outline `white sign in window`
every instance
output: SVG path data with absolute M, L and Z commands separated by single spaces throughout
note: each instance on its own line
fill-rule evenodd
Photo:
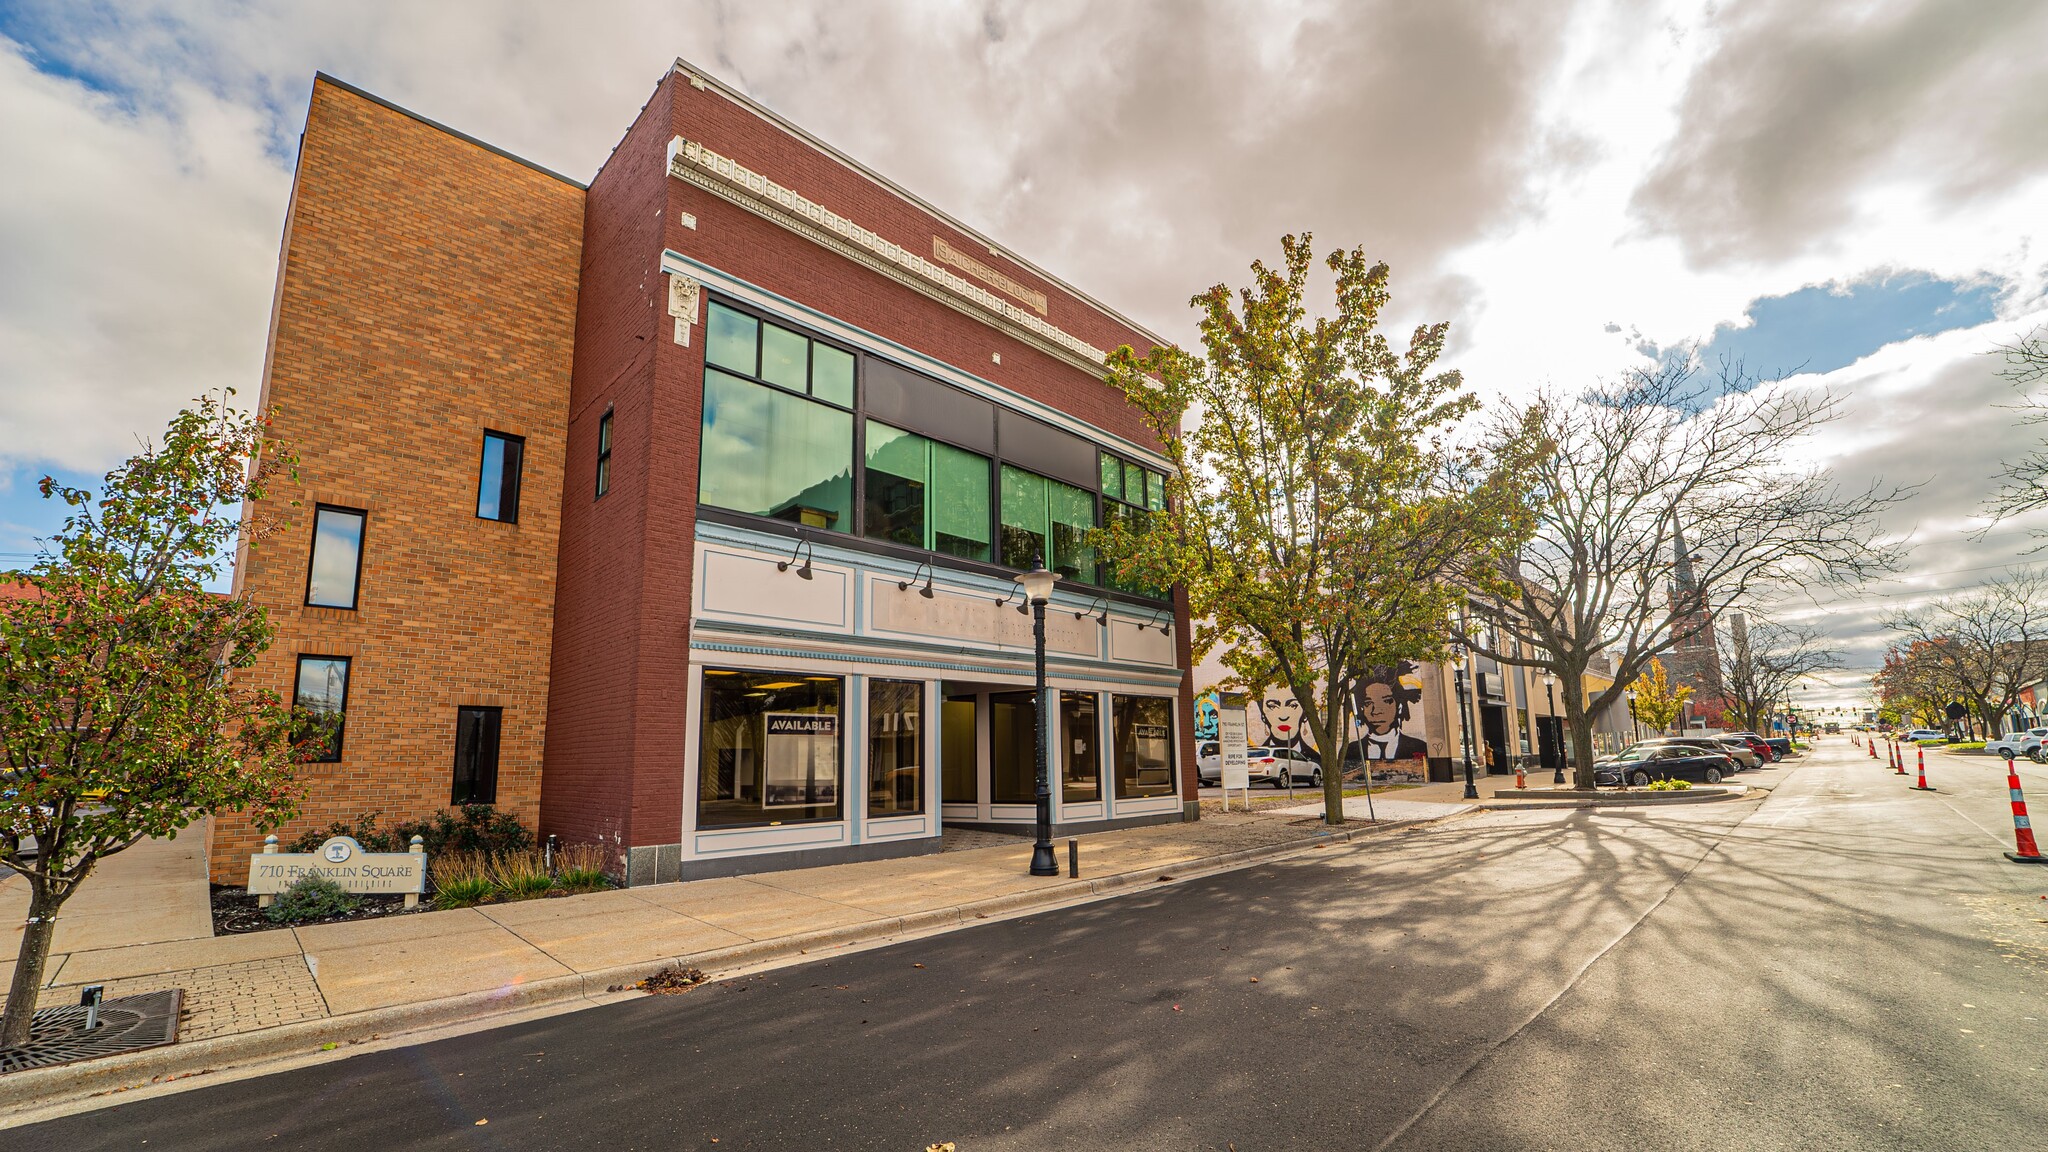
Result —
M 836 803 L 839 771 L 837 716 L 802 713 L 765 713 L 764 808 L 807 807 Z

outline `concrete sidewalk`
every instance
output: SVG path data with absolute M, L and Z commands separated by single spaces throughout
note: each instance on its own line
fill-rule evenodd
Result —
M 92 874 L 62 909 L 45 977 L 53 978 L 69 954 L 121 947 L 211 938 L 213 931 L 204 850 L 204 825 L 194 825 L 177 838 L 146 840 L 99 863 Z M 12 980 L 30 899 L 26 880 L 8 871 L 0 882 L 0 919 L 7 927 L 0 939 L 0 991 Z
M 1029 877 L 1029 841 L 909 858 L 688 882 L 220 937 L 158 939 L 110 947 L 95 933 L 77 936 L 78 947 L 52 956 L 44 1004 L 70 1003 L 77 985 L 104 983 L 109 998 L 175 987 L 186 991 L 180 1042 L 170 1048 L 0 1077 L 0 1108 L 16 1108 L 193 1071 L 307 1052 L 332 1044 L 592 996 L 675 963 L 714 972 L 850 944 L 961 926 L 993 915 L 1065 902 L 1349 839 L 1464 810 L 1431 808 L 1329 831 L 1311 816 L 1238 813 L 1080 837 L 1080 879 Z

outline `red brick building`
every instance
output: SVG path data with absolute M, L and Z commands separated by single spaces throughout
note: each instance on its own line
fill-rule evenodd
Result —
M 260 670 L 308 706 L 343 710 L 334 759 L 310 767 L 304 828 L 379 811 L 388 823 L 461 803 L 494 803 L 562 840 L 606 842 L 632 884 L 935 850 L 942 826 L 1029 827 L 1032 778 L 1032 639 L 1013 578 L 1037 556 L 1061 575 L 1048 615 L 1055 820 L 1062 831 L 1192 817 L 1194 774 L 1185 600 L 1114 585 L 1084 546 L 1089 527 L 1159 505 L 1164 461 L 1132 408 L 1101 379 L 1103 350 L 1156 338 L 716 80 L 678 61 L 587 188 L 322 76 L 316 81 L 287 222 L 262 404 L 301 457 L 298 526 L 243 559 L 237 589 L 272 609 L 280 637 Z M 228 820 L 216 828 L 216 874 L 235 877 L 256 837 Z

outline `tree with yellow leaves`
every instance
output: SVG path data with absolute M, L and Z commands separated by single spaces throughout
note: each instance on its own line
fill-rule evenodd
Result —
M 1637 717 L 1643 724 L 1660 732 L 1666 731 L 1677 721 L 1686 702 L 1692 695 L 1692 688 L 1682 685 L 1673 687 L 1661 659 L 1651 658 L 1647 671 L 1636 686 L 1635 710 Z

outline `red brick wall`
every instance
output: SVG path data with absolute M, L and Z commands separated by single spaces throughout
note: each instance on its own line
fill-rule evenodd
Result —
M 659 679 L 648 683 L 642 666 L 666 650 L 687 652 L 688 564 L 680 574 L 682 627 L 661 628 L 657 596 L 678 595 L 648 550 L 658 509 L 664 537 L 678 530 L 689 539 L 694 501 L 673 505 L 671 473 L 684 467 L 669 436 L 657 436 L 657 423 L 669 421 L 656 396 L 657 352 L 668 344 L 664 278 L 660 274 L 670 78 L 662 83 L 588 190 L 584 211 L 583 287 L 577 311 L 555 630 L 553 692 L 542 799 L 542 828 L 569 841 L 617 840 L 627 845 L 674 843 L 680 838 L 681 752 L 652 747 L 648 733 L 681 722 L 661 713 L 665 699 Z M 614 414 L 610 490 L 601 500 L 594 495 L 599 422 L 607 410 Z M 686 464 L 694 497 L 694 459 Z
M 505 709 L 497 799 L 531 826 L 538 819 L 556 583 L 555 567 L 584 205 L 583 189 L 324 80 L 314 85 L 281 264 L 264 397 L 275 434 L 298 445 L 301 483 L 279 489 L 270 510 L 290 512 L 294 525 L 247 554 L 236 575 L 236 589 L 269 608 L 278 638 L 253 675 L 289 697 L 298 653 L 352 656 L 344 760 L 304 767 L 305 813 L 280 836 L 376 810 L 387 823 L 444 809 L 450 796 L 456 707 L 493 704 Z M 315 502 L 369 510 L 357 611 L 303 606 Z M 480 520 L 474 515 L 483 429 L 526 436 L 519 523 Z M 239 880 L 261 835 L 232 815 L 215 822 L 212 864 L 216 880 Z

